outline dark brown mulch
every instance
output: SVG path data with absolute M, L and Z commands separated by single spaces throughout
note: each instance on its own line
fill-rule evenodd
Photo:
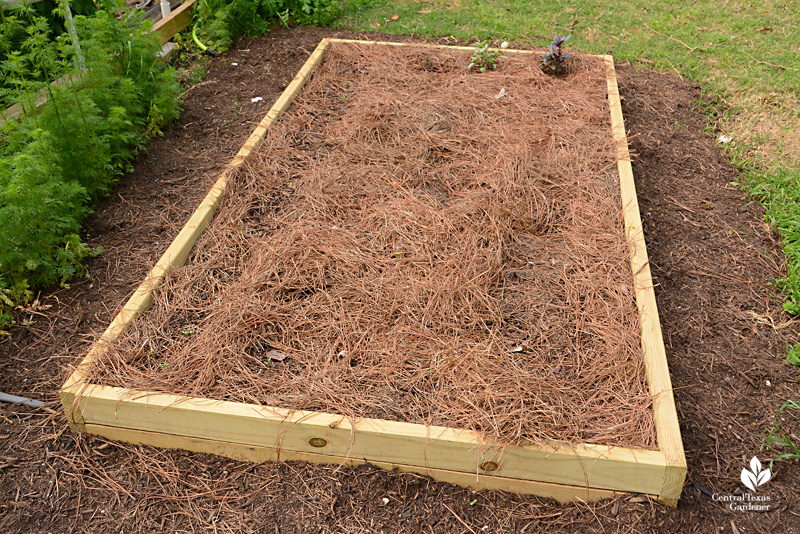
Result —
M 341 468 L 296 463 L 253 465 L 210 456 L 132 446 L 69 433 L 55 395 L 69 364 L 82 355 L 179 229 L 222 166 L 226 164 L 320 39 L 333 31 L 307 28 L 275 31 L 260 40 L 238 42 L 232 51 L 215 60 L 204 83 L 188 91 L 183 117 L 139 159 L 135 170 L 87 223 L 87 240 L 109 252 L 89 265 L 92 278 L 40 296 L 41 306 L 18 316 L 33 323 L 12 329 L 12 337 L 0 342 L 0 391 L 50 401 L 44 410 L 0 404 L 0 522 L 5 532 L 353 532 L 800 532 L 800 466 L 794 461 L 776 461 L 773 479 L 758 490 L 771 498 L 771 512 L 732 511 L 702 492 L 732 493 L 741 491 L 740 472 L 755 454 L 765 461 L 772 454 L 760 450 L 764 430 L 783 401 L 798 396 L 797 370 L 781 360 L 787 341 L 796 341 L 799 329 L 783 313 L 769 281 L 785 272 L 778 239 L 763 221 L 763 209 L 744 196 L 732 182 L 741 179 L 703 130 L 704 118 L 697 110 L 700 88 L 668 75 L 619 64 L 618 72 L 640 200 L 689 470 L 680 507 L 668 510 L 641 497 L 626 496 L 596 504 L 557 505 L 545 499 L 492 492 L 478 492 L 369 467 Z M 799 435 L 797 420 L 784 422 Z M 253 105 L 255 95 L 265 100 Z

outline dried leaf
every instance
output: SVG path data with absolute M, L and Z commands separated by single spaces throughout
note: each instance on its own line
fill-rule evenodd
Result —
M 399 15 L 393 15 L 390 20 L 394 21 L 399 19 Z
M 498 94 L 494 95 L 496 99 L 500 99 L 506 96 L 507 93 L 506 92 L 505 88 L 501 88 L 501 89 Z
M 274 361 L 278 361 L 279 362 L 284 361 L 289 355 L 279 351 L 275 350 L 272 350 L 266 353 L 266 357 Z

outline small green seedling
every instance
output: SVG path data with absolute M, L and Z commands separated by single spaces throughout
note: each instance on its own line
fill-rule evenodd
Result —
M 488 70 L 493 70 L 498 67 L 499 59 L 501 58 L 505 59 L 507 57 L 500 55 L 499 50 L 489 50 L 490 39 L 487 39 L 476 44 L 477 48 L 472 57 L 468 69 L 471 70 L 476 69 L 480 72 L 485 72 Z
M 289 21 L 290 12 L 288 8 L 282 12 L 277 12 L 277 15 L 281 24 L 282 25 L 287 29 L 291 29 L 288 23 Z
M 186 325 L 188 326 L 184 326 L 182 330 L 182 334 L 186 336 L 190 336 L 194 334 L 196 331 L 196 329 L 194 325 Z
M 792 400 L 787 400 L 781 407 L 775 415 L 773 428 L 768 428 L 768 434 L 765 438 L 765 442 L 762 448 L 773 449 L 777 446 L 783 447 L 789 451 L 774 457 L 770 462 L 770 471 L 773 471 L 773 464 L 775 460 L 784 459 L 800 459 L 800 443 L 793 442 L 791 434 L 786 431 L 780 424 L 784 412 L 788 409 L 800 411 L 800 403 Z
M 562 53 L 562 46 L 571 38 L 571 34 L 565 37 L 554 36 L 554 42 L 548 46 L 548 51 L 542 55 L 543 60 L 541 65 L 543 69 L 551 71 L 555 74 L 558 75 L 564 66 L 566 61 L 573 57 L 571 54 Z

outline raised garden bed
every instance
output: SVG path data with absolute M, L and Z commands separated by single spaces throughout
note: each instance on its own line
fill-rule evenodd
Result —
M 372 464 L 422 473 L 460 484 L 569 498 L 596 499 L 621 491 L 648 493 L 674 505 L 682 487 L 685 465 L 641 229 L 611 57 L 580 57 L 564 77 L 553 78 L 538 71 L 538 54 L 513 52 L 496 72 L 467 73 L 470 54 L 459 48 L 350 44 L 324 40 L 230 166 L 193 217 L 61 391 L 73 429 L 134 442 L 209 452 L 256 461 L 283 459 Z M 298 103 L 300 109 L 274 127 L 261 151 L 244 163 L 320 62 L 331 42 L 336 47 Z M 168 272 L 183 264 L 226 193 L 218 219 L 199 243 L 189 266 L 170 276 L 164 291 L 156 292 Z M 192 278 L 219 244 L 234 254 L 207 270 L 202 285 Z M 278 284 L 256 291 L 240 281 L 273 271 Z M 280 237 L 292 224 L 303 237 L 290 252 Z M 190 305 L 179 299 L 181 287 L 195 286 L 198 301 Z M 242 377 L 276 377 L 271 386 L 248 386 Z M 387 387 L 355 387 L 374 372 Z M 305 395 L 280 387 L 289 382 L 306 384 Z M 389 293 L 388 300 L 363 303 L 382 288 Z M 157 306 L 141 321 L 133 321 L 157 296 Z M 303 257 L 280 272 L 275 258 L 293 259 Z M 385 233 L 368 226 L 376 217 L 385 222 Z M 229 360 L 244 362 L 239 369 L 218 367 Z M 272 248 L 261 264 L 252 252 Z M 272 302 L 258 301 L 261 293 L 277 295 Z M 417 84 L 399 67 L 417 72 Z M 389 314 L 366 321 L 372 310 Z M 247 315 L 254 305 L 268 315 Z M 341 166 L 321 167 L 339 158 Z

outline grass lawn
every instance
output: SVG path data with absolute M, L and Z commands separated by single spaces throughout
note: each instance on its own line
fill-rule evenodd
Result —
M 700 83 L 709 100 L 719 103 L 708 107 L 709 135 L 728 135 L 732 140 L 724 146 L 746 175 L 742 188 L 760 199 L 767 209 L 767 219 L 781 232 L 788 265 L 788 276 L 776 284 L 786 294 L 785 309 L 794 314 L 800 313 L 800 102 L 800 3 L 795 0 L 767 0 L 755 3 L 738 0 L 631 0 L 622 3 L 610 0 L 567 1 L 513 0 L 426 0 L 421 2 L 365 0 L 349 0 L 339 24 L 349 29 L 405 34 L 425 38 L 456 37 L 470 42 L 489 37 L 499 42 L 506 40 L 517 46 L 547 46 L 555 35 L 573 35 L 568 49 L 587 53 L 612 54 L 618 60 L 675 73 L 683 78 Z

